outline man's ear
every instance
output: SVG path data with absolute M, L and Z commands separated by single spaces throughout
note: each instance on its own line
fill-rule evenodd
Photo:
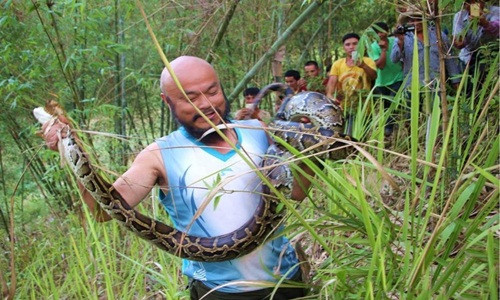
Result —
M 169 108 L 170 110 L 171 108 L 171 100 L 168 96 L 163 93 L 159 94 L 161 95 L 162 100 Z
M 171 112 L 172 110 L 172 103 L 171 98 L 163 93 L 161 93 L 161 97 L 163 101 L 168 107 Z

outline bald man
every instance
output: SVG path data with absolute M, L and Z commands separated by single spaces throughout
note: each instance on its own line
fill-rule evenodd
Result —
M 228 233 L 240 227 L 251 218 L 259 202 L 262 185 L 260 178 L 252 170 L 259 166 L 271 141 L 264 130 L 254 130 L 266 126 L 259 120 L 228 120 L 229 106 L 215 70 L 208 62 L 196 57 L 182 56 L 172 61 L 171 66 L 183 89 L 178 88 L 169 72 L 165 68 L 161 75 L 161 97 L 168 106 L 181 127 L 168 135 L 158 139 L 138 154 L 131 166 L 113 185 L 132 208 L 148 196 L 155 184 L 160 187 L 160 200 L 177 228 L 195 236 L 216 236 Z M 190 299 L 198 299 L 206 295 L 203 299 L 263 299 L 272 293 L 273 289 L 253 284 L 246 284 L 241 281 L 255 281 L 276 283 L 285 276 L 290 280 L 301 281 L 301 276 L 297 256 L 286 237 L 277 236 L 250 253 L 238 259 L 220 262 L 203 262 L 183 260 L 182 272 L 190 279 Z M 208 205 L 198 219 L 194 217 L 210 192 L 209 187 L 233 177 L 226 184 L 216 206 Z M 105 221 L 111 219 L 99 206 L 88 192 L 82 191 L 83 197 L 98 221 Z M 303 288 L 278 288 L 273 299 L 291 299 L 304 296 Z M 303 178 L 297 178 L 301 183 L 295 183 L 292 195 L 292 199 L 301 200 L 305 197 L 310 183 Z M 46 144 L 55 151 L 58 138 L 57 131 L 63 127 L 59 124 L 49 129 L 45 136 Z M 242 126 L 222 129 L 227 141 L 216 132 L 203 136 L 213 125 L 209 123 L 217 125 L 224 123 L 234 123 Z M 250 166 L 230 145 L 235 145 L 256 165 Z M 212 293 L 208 291 L 226 284 Z

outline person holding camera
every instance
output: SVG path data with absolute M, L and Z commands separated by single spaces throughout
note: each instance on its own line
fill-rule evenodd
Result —
M 462 9 L 454 15 L 453 28 L 453 34 L 454 46 L 460 50 L 459 57 L 464 65 L 469 64 L 469 73 L 472 77 L 477 71 L 480 77 L 478 83 L 481 84 L 482 80 L 487 73 L 487 68 L 488 64 L 484 59 L 483 51 L 479 51 L 481 47 L 485 46 L 494 53 L 498 53 L 498 40 L 500 33 L 500 7 L 492 5 L 486 7 L 486 1 L 480 0 L 466 0 Z M 467 91 L 470 95 L 470 84 Z
M 257 119 L 266 123 L 269 123 L 271 119 L 271 114 L 265 110 L 261 110 L 258 105 L 255 105 L 255 99 L 256 95 L 260 92 L 259 88 L 255 87 L 251 87 L 244 90 L 243 94 L 245 101 L 245 107 L 235 112 L 235 120 L 242 120 Z
M 341 105 L 346 115 L 347 125 L 345 134 L 352 135 L 354 119 L 361 98 L 359 94 L 360 91 L 369 91 L 372 86 L 372 82 L 377 78 L 376 66 L 375 62 L 370 58 L 360 56 L 357 49 L 360 36 L 355 33 L 349 33 L 343 36 L 342 41 L 346 57 L 335 61 L 332 65 L 329 78 L 326 89 L 326 96 Z
M 412 69 L 418 66 L 419 81 L 422 86 L 431 87 L 435 93 L 438 91 L 439 85 L 437 81 L 439 78 L 440 70 L 439 51 L 445 56 L 445 65 L 447 78 L 451 80 L 452 85 L 456 88 L 460 80 L 460 70 L 458 60 L 452 57 L 448 53 L 448 49 L 450 49 L 451 45 L 445 33 L 441 33 L 443 48 L 439 48 L 436 28 L 430 23 L 427 30 L 430 48 L 429 68 L 430 74 L 430 82 L 425 82 L 424 55 L 424 36 L 422 20 L 423 16 L 421 12 L 412 10 L 408 10 L 401 15 L 399 19 L 403 27 L 399 27 L 394 33 L 397 39 L 397 43 L 392 46 L 390 57 L 393 63 L 401 62 L 403 66 L 403 74 L 406 79 L 405 81 L 404 88 L 408 88 L 411 84 L 412 80 Z M 415 34 L 417 38 L 418 59 L 419 65 L 413 67 L 413 62 Z
M 384 109 L 386 110 L 390 107 L 391 101 L 385 96 L 394 97 L 402 85 L 403 77 L 403 71 L 401 62 L 394 62 L 390 60 L 387 53 L 393 46 L 396 42 L 396 38 L 393 36 L 389 36 L 389 26 L 383 22 L 377 22 L 372 27 L 375 32 L 378 36 L 378 41 L 374 41 L 370 46 L 369 57 L 374 60 L 377 68 L 377 77 L 375 83 L 375 87 L 374 94 L 382 95 L 382 100 L 384 104 Z M 384 134 L 387 137 L 392 134 L 394 125 L 394 119 L 390 116 L 386 123 Z

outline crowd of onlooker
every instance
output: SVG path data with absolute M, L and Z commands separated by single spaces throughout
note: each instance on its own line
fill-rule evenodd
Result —
M 447 83 L 456 89 L 466 69 L 470 75 L 476 74 L 477 81 L 464 87 L 469 96 L 473 87 L 480 85 L 487 71 L 488 65 L 483 58 L 484 48 L 491 52 L 498 52 L 500 10 L 498 6 L 485 0 L 465 0 L 461 10 L 454 15 L 451 37 L 445 32 L 438 33 L 435 24 L 428 20 L 425 33 L 422 12 L 410 7 L 401 8 L 401 13 L 396 24 L 391 27 L 383 22 L 373 23 L 370 29 L 374 34 L 373 42 L 367 47 L 357 47 L 361 37 L 355 33 L 347 33 L 341 38 L 345 57 L 336 60 L 327 67 L 327 74 L 323 75 L 318 62 L 314 60 L 307 61 L 304 65 L 304 78 L 297 69 L 284 72 L 284 82 L 296 93 L 303 91 L 316 91 L 324 94 L 343 108 L 347 118 L 347 134 L 351 133 L 357 109 L 362 103 L 364 93 L 371 90 L 374 95 L 378 95 L 386 109 L 390 106 L 392 97 L 400 90 L 409 99 L 409 87 L 412 83 L 414 51 L 418 57 L 418 80 L 421 86 L 429 87 L 434 93 L 439 90 L 438 81 L 441 69 L 440 56 L 445 57 L 445 68 Z M 429 70 L 428 78 L 425 78 L 424 63 L 424 36 L 428 37 L 430 53 L 428 60 Z M 259 88 L 250 88 L 244 91 L 246 103 L 251 104 L 254 96 L 259 92 Z M 258 118 L 265 121 L 270 119 L 270 114 L 258 109 L 253 111 L 252 118 Z M 392 134 L 395 120 L 389 115 L 384 132 L 387 137 Z M 243 108 L 234 115 L 236 119 L 250 118 Z

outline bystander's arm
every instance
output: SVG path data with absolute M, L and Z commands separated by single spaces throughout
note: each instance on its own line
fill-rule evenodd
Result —
M 404 47 L 404 35 L 397 35 L 397 43 L 394 43 L 392 48 L 391 51 L 390 58 L 392 62 L 397 63 L 401 61 Z
M 387 49 L 389 46 L 388 40 L 381 39 L 380 41 L 372 46 L 372 50 L 374 51 L 380 49 L 380 54 L 373 57 L 370 57 L 375 61 L 376 65 L 376 68 L 381 70 L 385 67 L 387 59 Z M 377 55 L 378 54 L 379 51 L 377 51 Z
M 453 42 L 454 47 L 458 48 L 456 49 L 461 49 L 465 47 L 465 42 L 464 38 L 459 36 L 455 36 Z
M 480 20 L 479 18 L 479 24 L 482 28 L 483 27 L 484 32 L 488 34 L 489 35 L 499 37 L 500 35 L 500 25 L 499 21 L 488 21 L 484 16 L 481 16 Z
M 387 58 L 387 49 L 382 47 L 380 56 L 376 61 L 375 59 L 376 66 L 378 69 L 383 70 L 386 64 Z
M 333 99 L 333 95 L 335 94 L 337 87 L 338 76 L 334 75 L 330 75 L 327 85 L 326 90 L 326 96 L 331 99 Z
M 377 77 L 376 69 L 374 69 L 366 63 L 364 59 L 358 64 L 359 67 L 363 69 L 367 76 L 368 80 L 370 80 L 371 81 L 376 79 Z M 371 60 L 370 61 L 371 63 Z

